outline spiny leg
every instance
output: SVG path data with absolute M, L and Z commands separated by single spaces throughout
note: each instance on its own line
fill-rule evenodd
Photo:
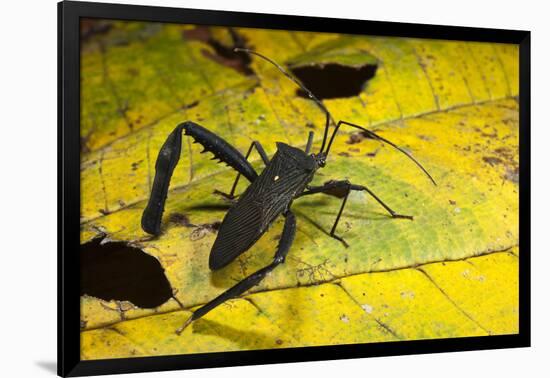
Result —
M 265 166 L 267 166 L 269 162 L 269 159 L 266 153 L 259 141 L 253 141 L 250 146 L 244 158 L 248 160 L 253 148 L 256 148 Z M 229 194 L 216 190 L 215 191 L 216 194 L 219 194 L 229 199 L 234 199 L 235 195 L 234 194 L 238 184 L 239 179 L 241 175 L 241 172 L 238 172 Z
M 155 175 L 150 197 L 147 205 L 142 215 L 141 224 L 143 230 L 150 234 L 156 235 L 160 234 L 160 225 L 170 182 L 173 172 L 180 158 L 181 150 L 182 131 L 185 131 L 185 135 L 193 137 L 195 143 L 201 144 L 204 148 L 203 152 L 209 151 L 214 154 L 214 157 L 225 163 L 245 176 L 251 182 L 255 180 L 258 176 L 253 167 L 240 152 L 222 138 L 203 127 L 190 121 L 187 121 L 177 126 L 164 143 L 159 152 L 155 166 Z
M 175 331 L 179 335 L 192 322 L 200 318 L 221 304 L 230 299 L 237 297 L 263 280 L 267 274 L 284 261 L 294 239 L 296 230 L 296 222 L 294 214 L 289 210 L 285 215 L 285 221 L 281 238 L 275 255 L 272 263 L 250 275 L 194 312 L 190 318 L 179 328 Z
M 336 235 L 335 232 L 349 195 L 352 190 L 357 191 L 365 191 L 369 194 L 382 206 L 389 212 L 392 218 L 399 218 L 413 220 L 413 216 L 398 214 L 387 205 L 367 187 L 362 185 L 356 185 L 351 183 L 347 180 L 331 180 L 320 186 L 311 186 L 305 191 L 298 196 L 299 197 L 313 194 L 322 193 L 339 198 L 343 198 L 343 200 L 334 224 L 330 232 L 330 236 L 342 242 L 347 247 L 349 246 L 343 238 Z

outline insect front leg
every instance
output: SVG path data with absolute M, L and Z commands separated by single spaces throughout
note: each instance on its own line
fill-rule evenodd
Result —
M 337 226 L 347 201 L 350 191 L 365 191 L 369 194 L 382 206 L 389 212 L 392 218 L 399 218 L 413 220 L 413 216 L 398 214 L 387 205 L 366 186 L 353 184 L 346 180 L 331 180 L 320 186 L 311 186 L 305 191 L 298 196 L 299 197 L 313 194 L 322 193 L 343 199 L 342 203 L 334 224 L 330 232 L 330 236 L 342 242 L 347 248 L 349 244 L 341 237 L 335 234 Z
M 269 162 L 269 159 L 264 149 L 261 144 L 257 141 L 253 141 L 250 146 L 245 156 L 248 162 L 248 159 L 254 147 L 259 154 L 265 166 L 267 166 Z M 216 193 L 221 195 L 229 199 L 235 199 L 235 191 L 238 184 L 239 179 L 241 175 L 241 172 L 238 172 L 229 194 L 216 190 Z
M 258 176 L 253 167 L 239 151 L 222 138 L 203 127 L 190 121 L 187 121 L 177 126 L 164 143 L 159 152 L 155 166 L 155 175 L 150 197 L 147 205 L 142 215 L 141 224 L 143 230 L 150 234 L 156 235 L 160 234 L 160 225 L 170 182 L 173 172 L 179 160 L 181 152 L 181 148 L 182 132 L 192 137 L 196 143 L 201 144 L 204 148 L 202 152 L 210 152 L 219 160 L 225 163 L 247 178 L 251 182 L 255 180 Z
M 181 327 L 175 331 L 179 335 L 192 322 L 200 318 L 221 304 L 230 299 L 237 297 L 263 280 L 265 276 L 280 264 L 284 262 L 295 236 L 296 228 L 296 222 L 295 215 L 289 210 L 285 215 L 285 221 L 281 238 L 278 245 L 277 250 L 272 263 L 250 275 L 197 310 L 193 314 Z

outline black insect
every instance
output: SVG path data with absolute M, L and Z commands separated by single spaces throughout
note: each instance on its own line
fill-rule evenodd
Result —
M 289 78 L 295 82 L 322 110 L 327 116 L 321 148 L 318 153 L 311 153 L 314 132 L 309 133 L 306 147 L 304 151 L 281 142 L 277 142 L 277 150 L 270 161 L 259 141 L 253 141 L 245 156 L 223 139 L 198 124 L 188 121 L 178 125 L 169 136 L 159 152 L 155 167 L 156 171 L 150 199 L 143 213 L 141 225 L 145 232 L 155 235 L 160 235 L 160 225 L 171 176 L 180 156 L 182 131 L 204 147 L 203 152 L 209 151 L 218 159 L 235 169 L 238 173 L 230 192 L 226 197 L 233 198 L 240 175 L 245 176 L 251 184 L 229 210 L 223 219 L 209 257 L 209 266 L 211 270 L 217 270 L 227 265 L 255 244 L 277 217 L 282 214 L 285 218 L 283 232 L 272 263 L 247 277 L 197 310 L 176 332 L 180 334 L 184 328 L 227 300 L 238 296 L 259 283 L 267 274 L 284 261 L 294 239 L 296 228 L 296 220 L 290 206 L 295 198 L 320 193 L 342 198 L 342 203 L 334 224 L 330 232 L 330 236 L 340 241 L 347 247 L 346 241 L 335 233 L 350 191 L 366 191 L 395 218 L 403 218 L 413 220 L 412 216 L 398 214 L 388 206 L 366 186 L 353 184 L 346 180 L 330 180 L 319 186 L 309 185 L 317 170 L 324 167 L 337 131 L 343 125 L 359 129 L 369 137 L 388 144 L 405 154 L 419 166 L 435 185 L 435 181 L 417 160 L 401 148 L 361 126 L 344 121 L 338 121 L 329 140 L 328 136 L 330 124 L 334 122 L 328 110 L 312 93 L 274 61 L 256 52 L 245 49 L 235 49 L 236 52 L 244 52 L 258 56 L 274 65 Z M 257 149 L 266 167 L 259 175 L 247 160 L 253 148 Z

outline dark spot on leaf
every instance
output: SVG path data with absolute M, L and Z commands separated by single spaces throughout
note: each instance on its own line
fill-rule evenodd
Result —
M 502 123 L 504 123 L 506 125 L 514 125 L 518 123 L 518 120 L 515 118 L 504 118 L 506 119 L 502 119 Z
M 455 204 L 456 206 L 456 201 L 452 200 L 449 199 L 449 204 L 454 206 Z
M 133 171 L 137 170 L 138 166 L 144 161 L 142 160 L 138 160 L 140 161 L 134 162 L 131 164 L 131 168 Z
M 370 135 L 368 134 L 363 131 L 359 132 L 350 134 L 349 139 L 345 142 L 348 144 L 354 144 L 359 143 L 365 139 L 375 139 Z
M 356 133 L 352 133 L 354 134 L 351 134 L 347 142 L 345 143 L 350 144 L 355 144 L 360 142 L 364 139 L 363 138 L 360 134 Z
M 139 75 L 139 70 L 136 68 L 131 67 L 130 69 L 129 67 L 127 71 L 130 76 L 135 77 Z
M 491 126 L 486 124 L 484 127 L 486 129 L 491 128 L 491 133 L 486 132 L 481 130 L 478 128 L 474 128 L 474 130 L 478 132 L 483 136 L 489 138 L 497 138 L 498 136 L 498 134 L 496 128 L 492 127 Z
M 82 137 L 81 135 L 80 140 L 80 150 L 82 154 L 88 153 L 91 151 L 87 143 L 88 143 L 88 137 Z
M 422 140 L 427 141 L 433 141 L 435 138 L 431 136 L 421 135 L 417 136 Z
M 505 155 L 503 156 L 508 156 L 512 154 L 512 150 L 507 147 L 499 147 L 501 148 L 496 148 L 495 151 L 498 154 Z
M 205 43 L 209 42 L 208 41 L 211 37 L 209 28 L 205 26 L 196 26 L 195 28 L 183 31 L 183 35 L 184 39 L 200 41 Z
M 316 65 L 295 66 L 291 68 L 292 73 L 320 100 L 325 99 L 352 97 L 360 94 L 368 80 L 372 79 L 375 75 L 377 69 L 377 65 L 367 64 L 359 67 L 347 66 L 339 64 L 329 63 L 330 64 Z M 308 98 L 307 94 L 303 90 L 298 90 L 297 95 Z
M 482 160 L 492 166 L 496 165 L 497 164 L 502 164 L 503 162 L 500 158 L 494 157 L 483 157 Z
M 186 104 L 182 105 L 181 109 L 184 110 L 191 109 L 197 106 L 200 102 L 197 100 L 189 104 Z
M 350 155 L 349 153 L 345 152 L 339 152 L 338 155 L 340 156 L 349 157 Z
M 103 238 L 98 238 L 80 246 L 80 295 L 88 295 L 107 301 L 113 300 L 130 302 L 136 306 L 143 308 L 156 308 L 172 297 L 172 288 L 159 261 L 143 251 L 124 242 L 111 242 L 101 243 Z
M 276 342 L 277 345 L 282 345 L 283 343 L 284 342 L 280 339 L 277 339 Z
M 169 222 L 179 226 L 188 227 L 195 227 L 190 221 L 188 216 L 184 214 L 180 213 L 171 213 L 169 216 Z
M 519 183 L 519 168 L 517 167 L 513 168 L 507 168 L 505 174 L 504 173 L 504 178 L 510 181 L 515 183 Z
M 360 149 L 356 148 L 348 148 L 348 151 L 353 152 L 360 152 Z
M 112 22 L 107 20 L 103 20 L 87 18 L 80 19 L 80 38 L 83 43 L 87 41 L 94 36 L 97 35 L 105 34 L 110 31 L 113 26 Z
M 248 48 L 246 38 L 238 33 L 232 28 L 226 29 L 229 34 L 231 41 L 230 45 L 225 43 L 227 42 L 218 40 L 213 36 L 209 27 L 205 26 L 197 26 L 193 29 L 183 31 L 183 38 L 190 40 L 196 40 L 204 43 L 208 45 L 214 50 L 214 54 L 208 50 L 202 50 L 202 55 L 220 64 L 229 67 L 247 76 L 254 75 L 254 71 L 250 68 L 251 60 L 249 54 L 242 52 L 234 52 L 234 48 Z

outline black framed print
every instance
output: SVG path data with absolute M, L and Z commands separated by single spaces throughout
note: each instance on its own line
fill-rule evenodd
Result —
M 521 347 L 530 345 L 529 233 L 530 33 L 519 31 L 80 2 L 58 3 L 59 46 L 59 375 L 72 376 L 486 349 Z

